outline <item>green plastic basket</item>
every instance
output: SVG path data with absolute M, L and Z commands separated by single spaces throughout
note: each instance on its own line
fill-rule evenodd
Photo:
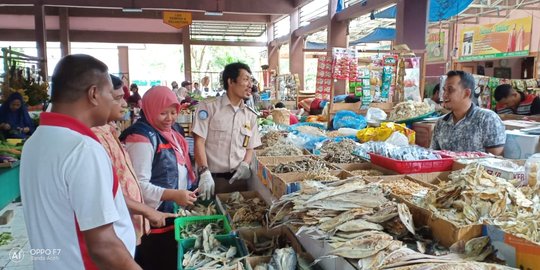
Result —
M 175 230 L 175 239 L 178 241 L 185 239 L 181 237 L 181 233 L 182 229 L 191 224 L 201 224 L 199 223 L 206 224 L 218 222 L 221 220 L 226 234 L 222 235 L 228 235 L 232 230 L 227 218 L 223 215 L 213 215 L 211 216 L 200 216 L 184 217 L 180 217 L 176 218 L 174 222 Z
M 224 245 L 225 247 L 234 246 L 237 248 L 237 252 L 234 258 L 239 258 L 247 255 L 247 249 L 243 241 L 239 238 L 235 236 L 225 235 L 216 235 L 216 239 Z M 184 257 L 184 253 L 192 249 L 195 243 L 195 239 L 191 238 L 189 239 L 185 239 L 181 240 L 178 244 L 178 260 L 177 264 L 178 270 L 190 270 L 195 268 L 183 268 L 182 262 Z

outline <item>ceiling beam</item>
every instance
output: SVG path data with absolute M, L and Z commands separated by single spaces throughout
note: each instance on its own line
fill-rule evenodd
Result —
M 69 8 L 69 13 L 70 17 L 97 17 L 120 18 L 133 18 L 156 19 L 162 19 L 162 11 L 158 10 L 143 10 L 143 12 L 137 13 L 125 13 L 118 9 L 100 9 L 78 8 Z M 223 16 L 208 16 L 204 15 L 204 12 L 192 12 L 192 19 L 195 21 L 216 21 L 239 22 L 269 22 L 271 18 L 271 15 L 254 14 L 230 14 L 224 13 Z M 0 14 L 19 15 L 33 15 L 33 11 L 32 7 L 18 6 L 11 6 L 7 7 L 0 7 Z M 59 15 L 58 7 L 46 7 L 46 15 Z
M 255 47 L 253 46 L 263 47 L 267 46 L 267 42 L 260 42 L 240 41 L 218 41 L 198 40 L 191 40 L 191 45 L 199 45 L 220 46 L 244 46 L 249 47 L 247 46 Z
M 368 14 L 372 11 L 375 11 L 396 3 L 397 3 L 397 0 L 380 0 L 378 1 L 372 1 L 360 2 L 346 8 L 340 12 L 335 15 L 337 20 L 340 21 L 350 20 Z
M 309 24 L 305 26 L 300 27 L 294 31 L 293 32 L 292 34 L 296 36 L 305 36 L 319 31 L 326 27 L 330 24 L 330 21 L 327 16 L 323 16 L 313 21 Z
M 181 33 L 159 33 L 137 32 L 124 32 L 102 31 L 94 31 L 70 30 L 70 42 L 93 42 L 116 43 L 135 43 L 168 44 L 182 44 Z M 0 29 L 1 34 L 0 39 L 2 41 L 35 41 L 35 37 L 34 30 L 10 29 Z M 59 42 L 60 40 L 58 30 L 47 30 L 47 41 L 52 42 Z
M 24 5 L 33 4 L 39 2 L 46 6 L 75 7 L 109 9 L 136 8 L 155 10 L 174 10 L 197 11 L 221 11 L 225 13 L 238 13 L 261 14 L 289 14 L 294 8 L 294 2 L 287 0 L 275 0 L 271 1 L 263 0 L 233 0 L 235 1 L 213 0 L 183 1 L 157 0 L 134 0 L 130 1 L 106 0 L 95 0 L 91 1 L 85 0 L 3 0 L 3 5 Z

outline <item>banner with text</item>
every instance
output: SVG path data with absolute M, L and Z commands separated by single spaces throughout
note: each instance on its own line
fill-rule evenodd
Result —
M 469 27 L 461 29 L 459 36 L 460 45 L 459 48 L 459 61 L 472 61 L 498 58 L 527 56 L 529 53 L 531 39 L 532 17 L 519 18 L 521 19 L 507 20 L 495 24 L 491 24 Z
M 427 62 L 442 62 L 446 60 L 445 31 L 435 33 L 431 33 L 427 36 L 426 49 L 427 52 L 426 59 Z

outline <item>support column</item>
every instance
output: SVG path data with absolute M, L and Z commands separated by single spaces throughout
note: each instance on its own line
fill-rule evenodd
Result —
M 291 32 L 289 44 L 289 69 L 292 74 L 298 74 L 300 83 L 299 88 L 301 90 L 303 90 L 304 84 L 304 51 L 303 53 L 304 45 L 304 37 L 295 35 L 294 32 L 299 26 L 299 10 L 295 9 L 290 15 L 290 30 Z
M 458 44 L 456 41 L 456 37 L 457 27 L 456 23 L 452 22 L 451 21 L 448 25 L 447 48 L 447 59 L 445 69 L 445 73 L 449 71 L 454 69 L 454 48 L 458 48 Z
M 268 44 L 267 48 L 268 54 L 268 60 L 269 70 L 273 70 L 277 72 L 278 72 L 279 66 L 279 46 L 278 46 L 274 44 L 273 46 L 271 41 L 274 40 L 273 28 L 273 24 L 274 23 L 271 22 L 267 23 L 267 36 Z
M 407 44 L 411 50 L 425 50 L 426 46 L 426 39 L 429 16 L 429 0 L 398 0 L 397 4 L 396 27 L 396 44 Z
M 189 25 L 182 28 L 182 42 L 183 46 L 184 62 L 184 73 L 185 79 L 186 81 L 190 81 L 192 80 L 192 76 L 191 71 L 192 73 L 191 62 L 191 49 L 190 34 Z
M 69 23 L 69 19 L 68 8 L 63 7 L 59 7 L 59 16 L 60 36 L 60 40 L 61 56 L 63 57 L 67 55 L 71 54 L 70 36 L 69 31 L 70 27 Z
M 45 8 L 42 1 L 36 1 L 36 4 L 34 6 L 35 28 L 35 35 L 36 45 L 38 57 L 42 60 L 39 65 L 40 74 L 44 80 L 48 79 L 47 61 L 46 38 L 45 12 Z
M 119 68 L 120 78 L 121 76 L 126 74 L 129 76 L 125 76 L 130 80 L 129 73 L 129 47 L 127 46 L 118 46 L 118 52 Z
M 338 0 L 330 0 L 328 13 L 330 17 L 330 23 L 327 30 L 327 42 L 328 56 L 332 57 L 332 48 L 336 47 L 347 48 L 348 46 L 348 21 L 338 21 L 335 15 Z M 334 83 L 334 95 L 339 95 L 347 93 L 346 82 L 343 80 L 339 80 Z

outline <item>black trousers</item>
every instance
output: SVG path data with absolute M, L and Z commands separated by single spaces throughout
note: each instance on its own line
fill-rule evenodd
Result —
M 141 244 L 137 247 L 135 254 L 135 261 L 145 270 L 173 270 L 177 269 L 177 254 L 178 244 L 174 236 L 174 230 L 163 233 L 153 233 L 143 236 L 141 240 Z

